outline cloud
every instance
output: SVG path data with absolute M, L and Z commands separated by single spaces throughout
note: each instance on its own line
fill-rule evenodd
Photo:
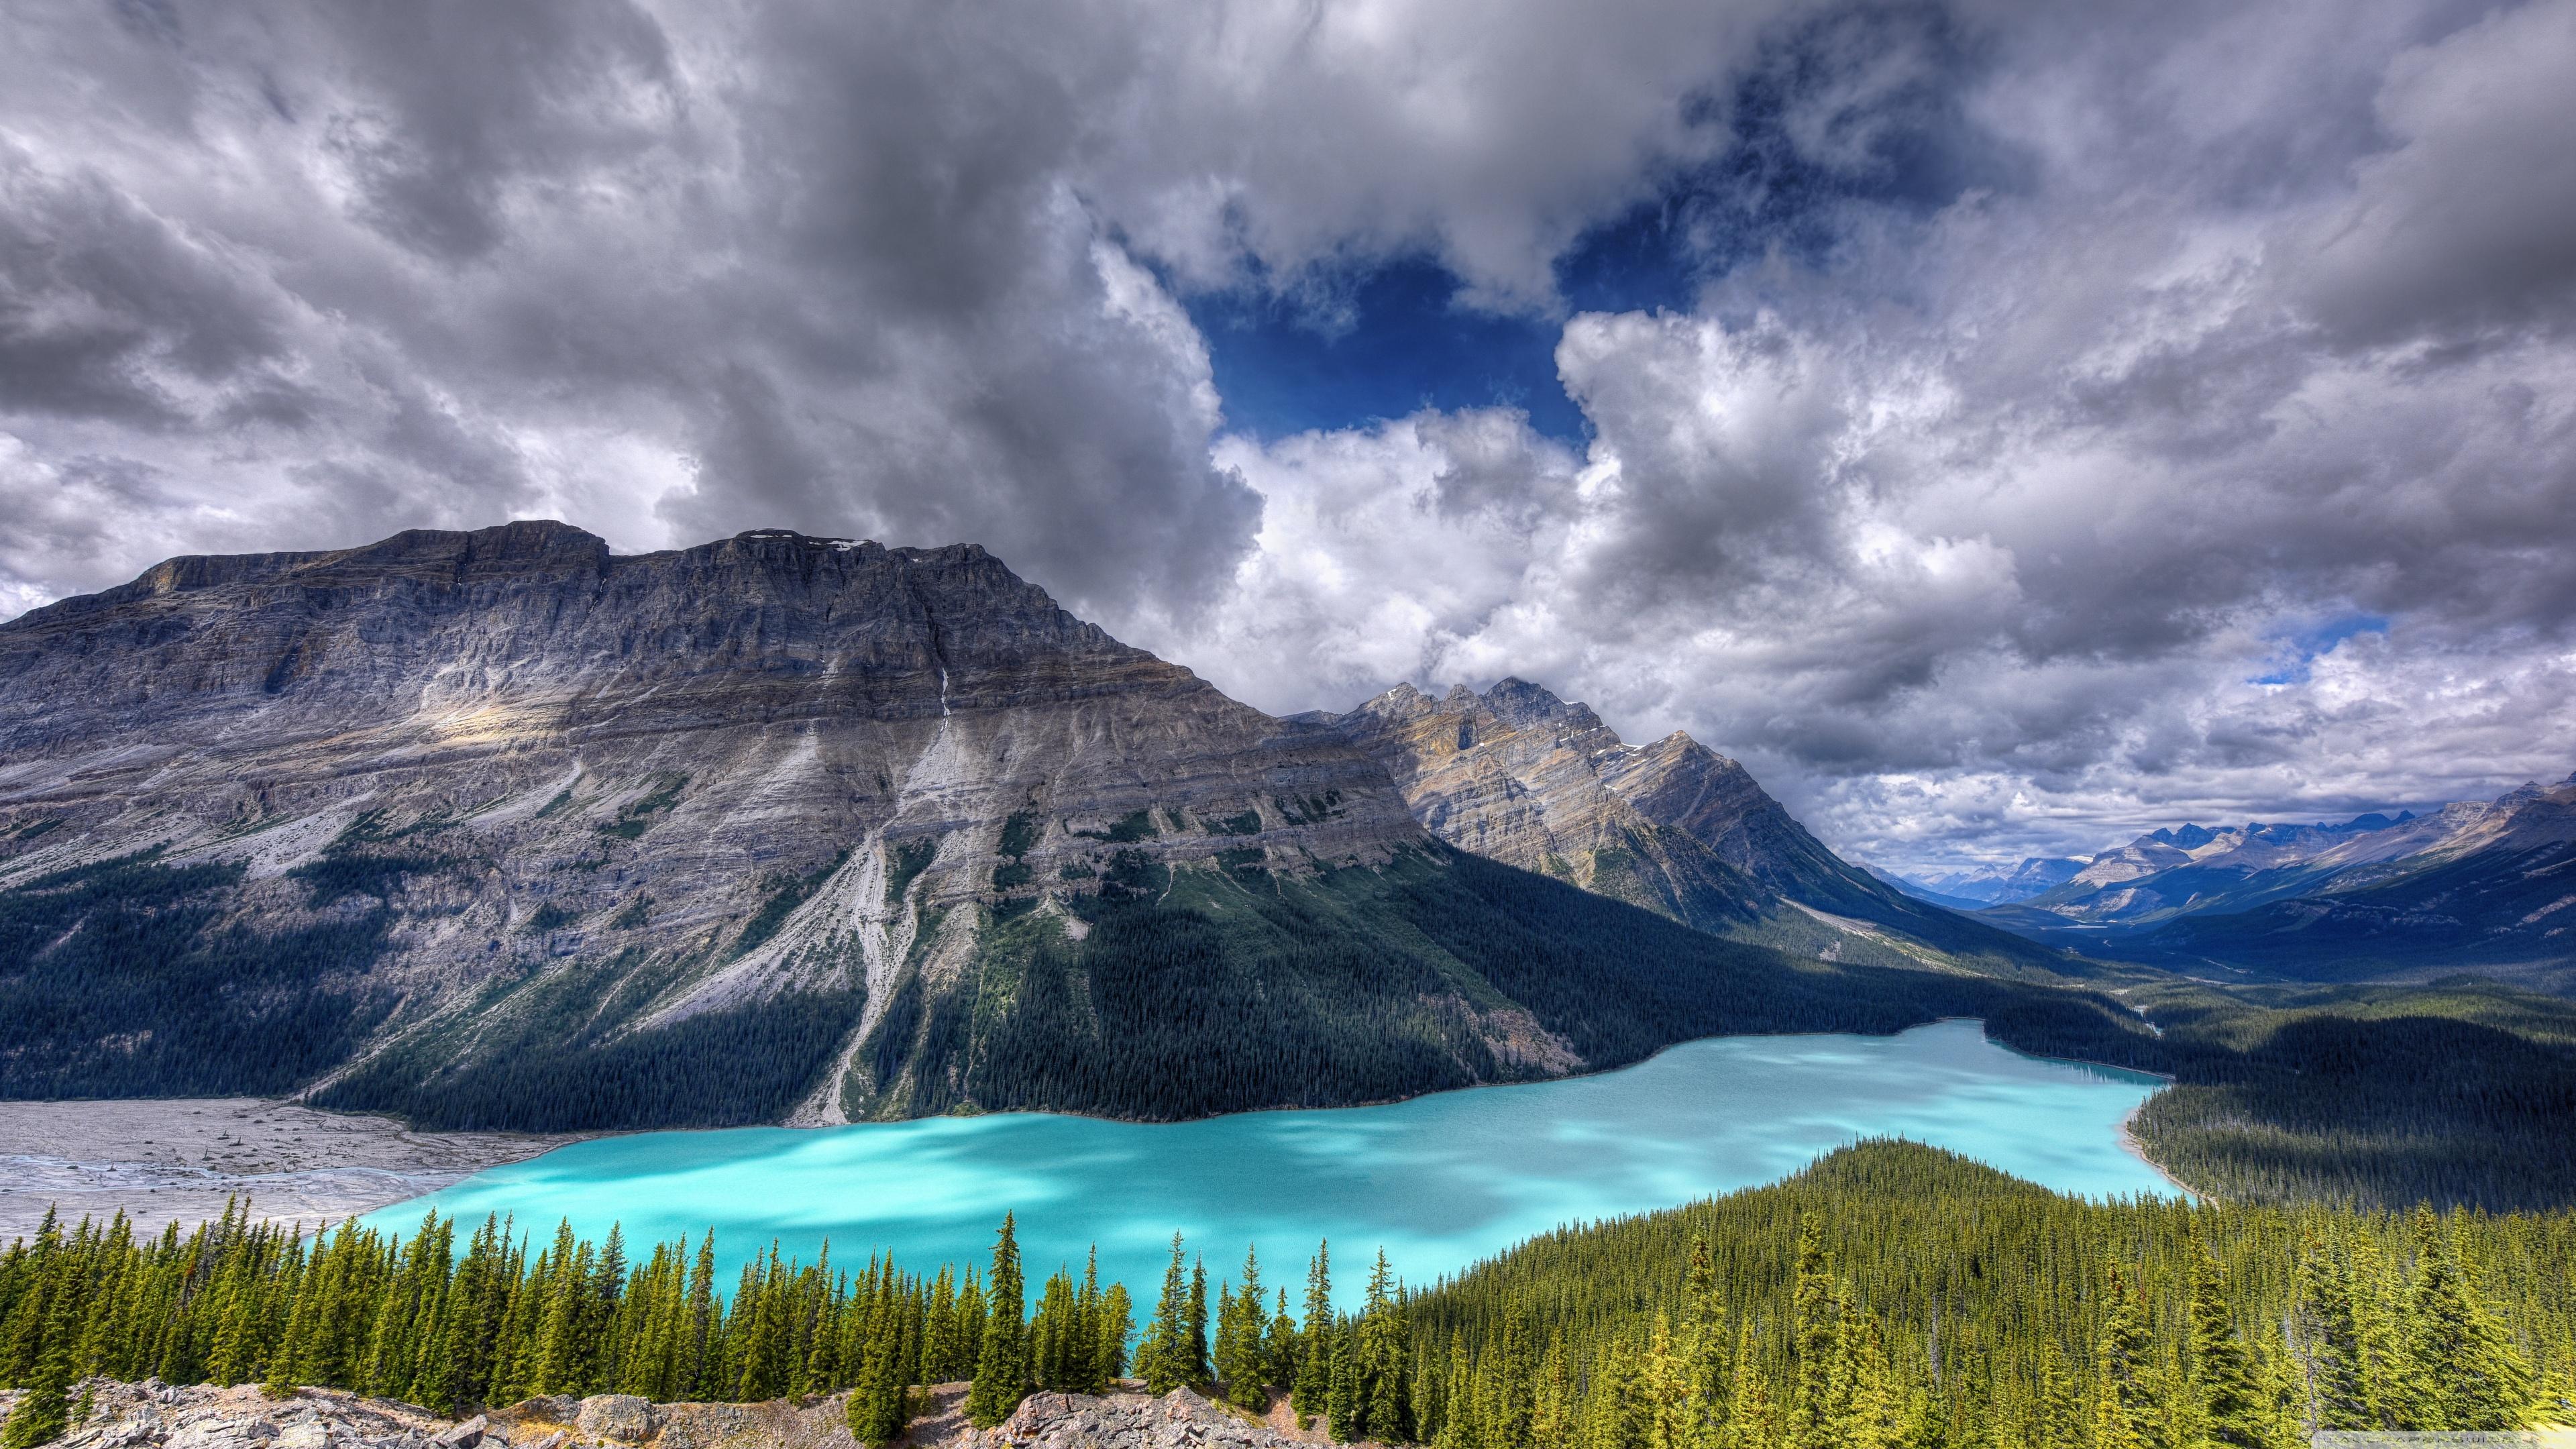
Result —
M 2360 345 L 2518 335 L 2540 326 L 2563 334 L 2576 315 L 2576 152 L 2567 143 L 2566 65 L 2576 54 L 2576 6 L 2537 4 L 2497 11 L 2435 43 L 2410 49 L 2394 59 L 2376 99 L 2376 119 L 2396 145 L 2356 162 L 2350 194 L 2319 214 L 2297 239 L 2307 265 L 2289 287 L 2340 341 Z
M 170 553 L 346 544 L 404 527 L 565 515 L 631 551 L 771 524 L 908 542 L 980 540 L 1077 609 L 1274 710 L 1347 705 L 1387 684 L 1531 676 L 1588 699 L 1634 736 L 1682 726 L 1745 760 L 1835 843 L 1890 861 L 2085 848 L 2179 814 L 2314 814 L 2438 799 L 2576 765 L 2568 642 L 2576 611 L 2576 129 L 2557 93 L 2576 62 L 2571 0 L 2286 0 L 2270 5 L 1637 1 L 1499 10 L 1455 0 L 1268 0 L 1185 8 L 1090 0 L 1002 18 L 931 6 L 581 4 L 411 11 L 17 5 L 0 30 L 0 608 L 113 582 Z M 1190 305 L 1244 295 L 1324 324 L 1396 266 L 1454 276 L 1460 305 L 1556 332 L 1555 371 L 1587 430 L 1570 445 L 1512 408 L 1428 409 L 1266 441 L 1235 432 Z M 1583 311 L 1597 278 L 1626 266 L 1664 290 Z
M 1573 461 L 1501 412 L 1426 414 L 1366 432 L 1313 434 L 1228 455 L 1290 528 L 1265 529 L 1235 606 L 1172 647 L 1204 650 L 1220 680 L 1278 708 L 1348 704 L 1369 671 L 1436 685 L 1522 672 L 1588 699 L 1634 738 L 1681 726 L 1746 759 L 1835 843 L 1903 865 L 1965 852 L 2086 851 L 2178 817 L 2323 816 L 2483 794 L 2575 765 L 2576 356 L 2556 311 L 2571 299 L 2553 164 L 2504 180 L 2526 139 L 2462 178 L 2447 167 L 2505 131 L 2576 141 L 2534 102 L 2576 59 L 2566 5 L 2505 12 L 2428 38 L 2374 15 L 2360 29 L 2396 37 L 2323 89 L 2364 98 L 2385 127 L 2324 158 L 2287 97 L 2213 121 L 2194 86 L 2159 99 L 2118 82 L 2109 53 L 2003 57 L 1979 79 L 1981 114 L 2032 117 L 2087 93 L 2118 98 L 2121 128 L 2039 136 L 2045 161 L 2017 192 L 1969 192 L 1929 214 L 1863 201 L 1841 205 L 1831 256 L 1748 261 L 1714 283 L 1694 311 L 1572 317 L 1557 362 L 1596 435 Z M 2205 155 L 2234 143 L 2322 167 L 2258 188 L 2245 171 L 2197 182 Z M 1453 436 L 1475 436 L 1478 512 L 1440 506 Z M 1306 580 L 1376 577 L 1363 612 Z M 1284 638 L 1350 637 L 1310 656 L 1241 621 L 1285 619 Z M 2483 186 L 2500 199 L 2450 207 L 2446 195 Z M 2375 620 L 2321 639 L 2318 620 Z M 2210 35 L 2166 42 L 2208 59 Z

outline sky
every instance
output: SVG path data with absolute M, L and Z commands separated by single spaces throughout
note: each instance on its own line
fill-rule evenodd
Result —
M 640 552 L 772 526 L 913 545 L 978 540 L 1076 612 L 1273 712 L 1348 707 L 1401 680 L 1434 690 L 1517 674 L 1589 703 L 1633 741 L 1682 729 L 1744 764 L 1837 850 L 1899 870 L 2103 848 L 2153 825 L 2336 817 L 2472 797 L 2576 770 L 2576 0 L 2157 0 L 2153 3 L 1335 0 L 1282 3 L 470 3 L 376 6 L 25 0 L 0 9 L 0 616 L 127 579 L 172 554 L 341 547 L 411 528 L 555 516 Z

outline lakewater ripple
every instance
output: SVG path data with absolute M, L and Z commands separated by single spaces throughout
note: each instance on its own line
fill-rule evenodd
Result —
M 1950 1149 L 2058 1191 L 2098 1197 L 2174 1191 L 2120 1142 L 2120 1124 L 2161 1082 L 2144 1074 L 2026 1056 L 1986 1041 L 1977 1022 L 1948 1020 L 1888 1037 L 1825 1035 L 1727 1037 L 1684 1043 L 1634 1067 L 1565 1081 L 1453 1091 L 1375 1107 L 1250 1113 L 1177 1124 L 1138 1124 L 1033 1112 L 829 1128 L 656 1132 L 592 1140 L 497 1168 L 370 1216 L 372 1226 L 406 1229 L 429 1209 L 473 1222 L 499 1212 L 544 1239 L 561 1218 L 592 1238 L 621 1223 L 632 1255 L 656 1241 L 716 1230 L 721 1287 L 775 1239 L 784 1254 L 809 1260 L 828 1238 L 834 1263 L 855 1268 L 880 1251 L 917 1270 L 985 1261 L 1002 1213 L 1015 1211 L 1031 1285 L 1098 1244 L 1103 1272 L 1149 1306 L 1176 1230 L 1206 1259 L 1211 1281 L 1236 1276 L 1248 1242 L 1261 1248 L 1265 1282 L 1300 1296 L 1305 1263 L 1320 1238 L 1332 1240 L 1337 1299 L 1354 1304 L 1378 1248 L 1407 1281 L 1422 1284 L 1558 1226 L 1654 1210 L 1780 1178 L 1835 1147 L 1868 1137 L 1902 1137 Z

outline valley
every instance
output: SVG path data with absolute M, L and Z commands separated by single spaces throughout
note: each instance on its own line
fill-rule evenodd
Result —
M 2481 1353 L 2510 1328 L 2528 1375 L 2467 1407 L 2383 1396 L 2376 1421 L 2462 1424 L 2565 1399 L 2567 1304 L 2495 1278 L 2508 1260 L 2556 1263 L 2576 1184 L 2576 1006 L 2549 992 L 2548 933 L 2472 925 L 2554 889 L 2568 785 L 2420 819 L 2165 833 L 2087 863 L 2032 861 L 1937 899 L 1841 860 L 1729 758 L 1682 734 L 1631 746 L 1587 707 L 1517 677 L 1435 698 L 1401 685 L 1350 710 L 1273 718 L 1073 616 L 979 548 L 907 549 L 772 530 L 631 558 L 581 530 L 539 521 L 321 553 L 185 558 L 0 626 L 0 1235 L 0 1383 L 31 1385 L 12 1423 L 49 1423 L 77 1375 L 328 1386 L 550 1425 L 570 1394 L 793 1400 L 764 1435 L 831 1394 L 863 1443 L 889 1443 L 939 1383 L 938 1435 L 999 1423 L 1026 1391 L 1200 1390 L 1355 1436 L 1554 1449 L 1540 1405 L 1616 1449 L 1654 1402 L 1750 1427 L 1784 1408 L 1857 1422 L 1798 1368 L 1827 1352 L 1897 1445 L 2050 1424 L 2057 1393 L 2116 1400 L 2103 1344 L 2192 1320 L 2278 1305 L 2285 1274 L 2345 1283 L 2390 1323 L 2449 1292 Z M 2160 1248 L 2124 1278 L 2035 1305 L 1986 1275 L 2021 1250 L 1979 1235 L 2000 1220 Z M 1337 1245 L 1300 1318 L 1205 1260 L 1254 1249 L 1275 1290 L 1317 1241 Z M 2382 1271 L 2394 1218 L 2421 1202 L 2445 1213 Z M 1687 1218 L 1720 1245 L 1706 1272 L 1665 1226 Z M 2246 1370 L 2288 1384 L 2280 1349 L 2260 1347 Z M 2479 1226 L 2503 1212 L 2538 1215 L 2527 1238 Z M 2258 1280 L 2218 1287 L 2190 1254 Z

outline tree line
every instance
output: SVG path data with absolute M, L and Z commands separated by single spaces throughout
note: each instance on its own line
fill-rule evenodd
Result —
M 1875 1143 L 1833 1154 L 1793 1179 L 1677 1210 L 1549 1234 L 1428 1290 L 1407 1290 L 1378 1254 L 1356 1311 L 1336 1310 L 1328 1244 L 1308 1261 L 1299 1313 L 1249 1251 L 1235 1277 L 1215 1282 L 1179 1239 L 1140 1335 L 1125 1286 L 1060 1267 L 1030 1301 L 1009 1216 L 987 1264 L 921 1275 L 877 1255 L 859 1267 L 759 1255 L 719 1292 L 712 1236 L 659 1244 L 637 1261 L 616 1229 L 596 1243 L 561 1225 L 544 1241 L 493 1218 L 470 1230 L 431 1215 L 408 1237 L 349 1224 L 310 1236 L 252 1221 L 244 1206 L 194 1230 L 137 1237 L 124 1220 L 44 1228 L 0 1254 L 0 1384 L 29 1389 L 0 1436 L 0 1449 L 30 1449 L 63 1433 L 88 1378 L 343 1388 L 458 1413 L 537 1396 L 624 1392 L 662 1401 L 846 1394 L 852 1432 L 866 1445 L 891 1443 L 924 1405 L 922 1386 L 966 1380 L 969 1418 L 998 1424 L 1033 1388 L 1098 1394 L 1130 1372 L 1155 1394 L 1186 1385 L 1258 1412 L 1279 1396 L 1337 1437 L 1466 1449 L 1983 1449 L 2266 1449 L 2303 1442 L 2310 1428 L 2495 1428 L 2576 1411 L 2576 1214 L 2390 1213 L 2066 1199 L 1926 1147 Z

